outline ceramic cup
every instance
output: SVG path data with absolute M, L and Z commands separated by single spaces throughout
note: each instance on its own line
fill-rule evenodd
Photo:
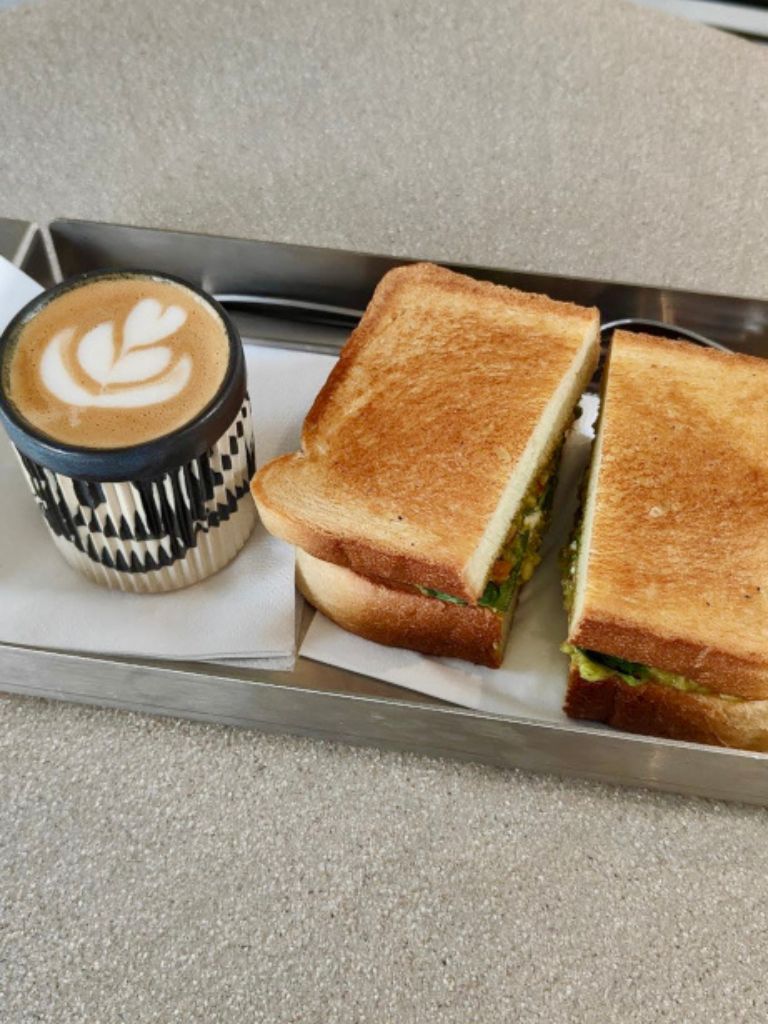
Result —
M 152 593 L 173 590 L 201 581 L 227 564 L 243 546 L 255 525 L 256 511 L 248 487 L 256 466 L 243 345 L 233 324 L 218 302 L 194 285 L 170 275 L 151 272 L 114 270 L 89 273 L 72 278 L 38 296 L 20 311 L 0 337 L 0 415 L 55 545 L 69 564 L 97 583 L 126 591 Z M 223 333 L 223 376 L 216 392 L 192 417 L 165 434 L 124 446 L 85 446 L 63 441 L 32 424 L 14 398 L 12 363 L 23 329 L 60 297 L 95 284 L 125 282 L 181 288 L 220 322 Z M 86 374 L 89 402 L 108 402 L 95 396 L 130 393 L 135 405 L 144 393 L 155 401 L 145 415 L 158 415 L 163 406 L 159 390 L 142 392 L 141 372 L 150 373 L 150 385 L 183 380 L 179 365 L 185 357 L 167 356 L 170 322 L 157 304 L 133 310 L 112 325 L 108 319 L 78 341 L 75 335 L 58 369 L 79 357 L 78 374 Z M 135 349 L 115 371 L 120 353 L 120 331 L 126 336 L 131 315 Z M 56 371 L 54 338 L 43 356 Z M 70 394 L 52 380 L 65 399 Z

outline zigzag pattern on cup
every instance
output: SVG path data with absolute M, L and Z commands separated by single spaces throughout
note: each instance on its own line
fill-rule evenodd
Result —
M 215 446 L 177 470 L 147 481 L 110 483 L 89 482 L 57 474 L 20 454 L 19 458 L 59 549 L 82 570 L 84 556 L 103 567 L 111 578 L 151 573 L 158 583 L 157 572 L 174 566 L 201 546 L 207 551 L 199 551 L 200 579 L 233 558 L 251 530 L 244 530 L 242 513 L 232 539 L 238 545 L 232 552 L 222 535 L 212 547 L 208 534 L 219 534 L 237 512 L 241 499 L 248 495 L 250 480 L 256 470 L 249 402 L 246 398 L 235 420 Z M 169 579 L 166 590 L 195 580 L 173 582 Z M 130 583 L 123 589 L 145 589 L 137 583 Z M 255 520 L 255 510 L 248 517 L 251 529 Z M 75 550 L 67 555 L 70 544 Z

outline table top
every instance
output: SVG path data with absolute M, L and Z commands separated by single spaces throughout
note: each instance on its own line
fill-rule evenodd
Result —
M 388 753 L 8 697 L 0 702 L 0 1017 L 7 1022 L 291 1021 L 701 1021 L 758 1020 L 768 1012 L 764 811 Z M 197 0 L 50 0 L 0 12 L 0 215 L 41 221 L 66 215 L 768 297 L 764 260 L 768 233 L 768 50 L 619 0 L 404 4 L 398 2 Z

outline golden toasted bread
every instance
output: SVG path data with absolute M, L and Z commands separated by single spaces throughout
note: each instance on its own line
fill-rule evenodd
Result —
M 596 682 L 586 681 L 573 666 L 570 671 L 564 710 L 570 717 L 602 722 L 625 731 L 673 739 L 766 752 L 768 748 L 768 700 L 735 701 L 716 696 L 685 692 L 653 682 L 633 686 L 614 676 Z
M 367 576 L 432 588 L 473 601 L 481 596 L 495 558 L 519 504 L 539 468 L 562 437 L 577 401 L 596 366 L 598 350 L 598 311 L 474 280 L 427 263 L 396 268 L 383 277 L 361 322 L 352 335 L 305 421 L 300 452 L 276 459 L 257 472 L 251 490 L 268 530 L 323 560 L 345 566 Z
M 707 350 L 688 344 L 617 331 L 613 340 L 586 501 L 569 638 L 570 644 L 680 675 L 712 691 L 755 700 L 768 699 L 768 361 Z
M 504 615 L 480 606 L 453 604 L 412 591 L 396 588 L 356 573 L 344 567 L 317 559 L 297 548 L 296 571 L 297 586 L 309 602 L 344 629 L 378 643 L 412 649 L 426 654 L 459 658 L 495 668 L 500 666 L 514 604 Z

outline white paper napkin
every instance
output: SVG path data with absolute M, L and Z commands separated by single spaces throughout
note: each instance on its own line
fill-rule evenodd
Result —
M 560 584 L 558 552 L 569 536 L 576 504 L 578 484 L 588 458 L 598 402 L 594 396 L 585 396 L 582 403 L 583 412 L 565 446 L 552 524 L 544 539 L 542 564 L 523 590 L 513 624 L 503 666 L 496 671 L 453 659 L 432 658 L 404 650 L 374 644 L 341 629 L 319 614 L 315 615 L 301 648 L 302 655 L 478 710 L 519 717 L 556 722 L 563 721 L 562 705 L 567 677 L 567 659 L 558 650 L 568 631 Z
M 43 290 L 41 286 L 4 257 L 0 256 L 0 333 L 20 309 L 38 295 Z

